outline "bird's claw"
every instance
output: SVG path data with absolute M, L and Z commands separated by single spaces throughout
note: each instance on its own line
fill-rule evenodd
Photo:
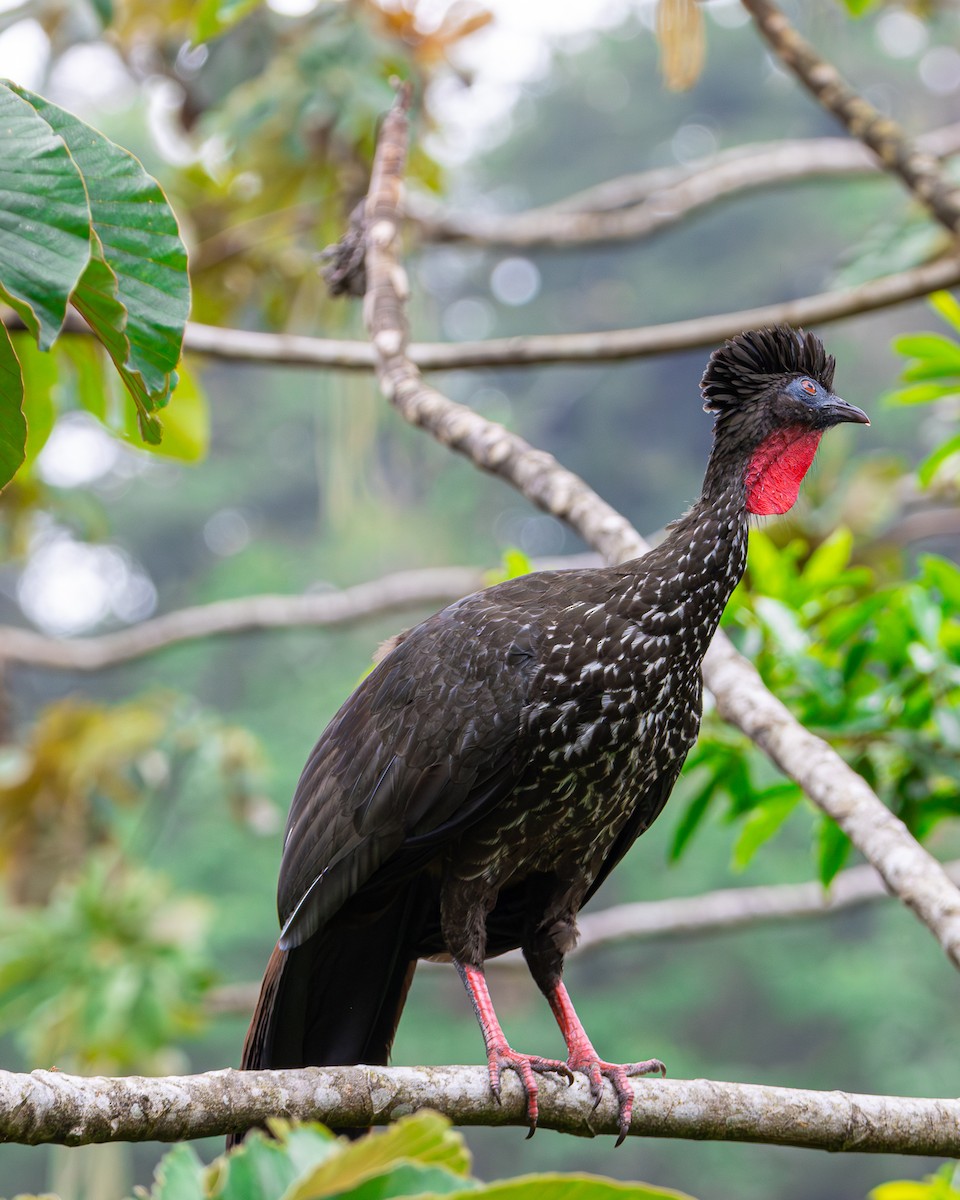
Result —
M 565 1079 L 570 1086 L 575 1078 L 571 1067 L 565 1062 L 517 1052 L 507 1046 L 490 1051 L 488 1058 L 490 1088 L 498 1104 L 502 1103 L 501 1096 L 501 1078 L 503 1070 L 514 1070 L 519 1077 L 527 1100 L 528 1140 L 535 1133 L 539 1115 L 537 1074 L 554 1073 Z
M 603 1078 L 610 1079 L 618 1101 L 619 1110 L 617 1148 L 625 1139 L 630 1129 L 634 1099 L 633 1091 L 628 1082 L 629 1078 L 657 1074 L 666 1076 L 666 1068 L 660 1060 L 652 1059 L 630 1064 L 612 1064 L 596 1058 L 581 1058 L 571 1056 L 567 1065 L 572 1069 L 581 1071 L 587 1075 L 595 1110 L 603 1098 Z

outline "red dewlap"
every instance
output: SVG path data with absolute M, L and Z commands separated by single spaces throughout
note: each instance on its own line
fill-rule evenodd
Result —
M 769 436 L 756 450 L 746 474 L 745 481 L 748 512 L 757 515 L 782 514 L 789 510 L 796 501 L 800 485 L 814 458 L 823 432 L 797 426 L 778 430 Z

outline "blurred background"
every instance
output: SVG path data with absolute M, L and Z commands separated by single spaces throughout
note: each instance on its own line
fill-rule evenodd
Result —
M 391 103 L 390 75 L 412 76 L 419 92 L 410 193 L 464 213 L 504 213 L 553 202 L 622 173 L 691 164 L 743 143 L 838 134 L 836 124 L 773 62 L 736 2 L 703 3 L 706 62 L 688 91 L 667 89 L 658 60 L 655 4 L 640 0 L 475 5 L 444 0 L 277 0 L 233 5 L 166 0 L 0 2 L 0 72 L 74 112 L 138 155 L 165 188 L 190 250 L 196 322 L 362 339 L 359 304 L 326 298 L 317 259 L 364 191 L 378 115 Z M 198 1072 L 238 1063 L 250 999 L 276 936 L 275 887 L 285 809 L 311 745 L 387 636 L 427 614 L 413 611 L 341 628 L 234 635 L 191 642 L 96 673 L 8 665 L 2 675 L 0 1041 L 3 1066 L 105 1073 Z M 585 549 L 563 526 L 402 423 L 366 375 L 189 358 L 170 408 L 185 428 L 161 456 L 116 439 L 87 411 L 83 362 L 58 347 L 56 369 L 35 354 L 33 385 L 50 398 L 51 434 L 1 500 L 0 621 L 71 639 L 137 624 L 153 615 L 243 595 L 331 590 L 400 569 L 453 563 L 500 570 L 505 556 L 552 557 Z M 957 336 L 924 301 L 825 326 L 840 395 L 870 412 L 873 427 L 839 430 L 826 441 L 797 510 L 765 528 L 767 556 L 731 612 L 731 627 L 805 720 L 827 732 L 941 858 L 958 854 L 955 701 L 960 683 L 955 577 L 924 556 L 955 563 L 960 549 L 956 453 L 917 473 L 956 426 L 949 386 L 925 406 L 892 403 L 908 359 L 891 340 L 926 329 Z M 929 934 L 892 901 L 838 915 L 736 932 L 624 944 L 570 960 L 567 981 L 600 1052 L 616 1061 L 658 1055 L 673 1075 L 912 1095 L 958 1095 L 956 975 Z M 944 241 L 889 178 L 819 178 L 731 197 L 644 241 L 560 249 L 431 243 L 410 228 L 413 340 L 440 341 L 639 326 L 787 300 L 906 268 L 942 252 Z M 707 350 L 626 363 L 453 371 L 432 377 L 438 388 L 556 455 L 649 534 L 696 498 L 711 435 L 697 392 Z M 717 887 L 827 879 L 856 858 L 741 740 L 708 719 L 703 744 L 669 806 L 591 906 L 701 893 Z M 880 1181 L 932 1171 L 938 1163 L 752 1146 L 574 1139 L 546 1132 L 470 1130 L 476 1174 L 487 1179 L 538 1169 L 585 1170 L 676 1187 L 710 1200 L 861 1197 Z M 860 20 L 832 0 L 793 6 L 807 34 L 875 104 L 918 134 L 956 119 L 960 89 L 956 4 L 872 5 Z M 0 1149 L 0 1189 L 110 1199 L 150 1180 L 161 1146 Z M 395 1043 L 396 1063 L 481 1062 L 483 1043 L 454 971 L 421 968 Z M 524 973 L 490 971 L 493 996 L 514 1046 L 553 1056 L 562 1046 L 547 1008 Z

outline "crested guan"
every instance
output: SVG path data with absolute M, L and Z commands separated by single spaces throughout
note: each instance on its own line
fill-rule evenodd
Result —
M 831 393 L 835 362 L 815 336 L 780 327 L 740 334 L 712 354 L 701 382 L 705 410 L 715 415 L 714 440 L 700 497 L 655 550 L 615 567 L 531 573 L 463 598 L 398 637 L 325 729 L 303 770 L 287 821 L 278 896 L 282 933 L 268 965 L 243 1052 L 244 1069 L 386 1062 L 418 958 L 441 957 L 455 964 L 472 1001 L 485 1043 L 491 1088 L 498 1097 L 502 1070 L 517 1071 L 525 1088 L 531 1133 L 537 1123 L 537 1073 L 584 1071 L 598 1102 L 608 1077 L 619 1100 L 621 1141 L 629 1126 L 633 1097 L 627 1077 L 664 1071 L 657 1059 L 617 1066 L 598 1058 L 562 983 L 563 956 L 575 945 L 577 912 L 662 810 L 697 734 L 701 716 L 701 661 L 745 564 L 749 514 L 785 513 L 793 503 L 825 429 L 842 422 L 869 423 L 865 413 Z M 484 960 L 519 946 L 559 1025 L 569 1052 L 565 1064 L 511 1049 L 497 1020 L 484 975 Z

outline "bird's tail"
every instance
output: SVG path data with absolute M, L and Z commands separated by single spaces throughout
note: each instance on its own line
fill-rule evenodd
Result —
M 416 964 L 416 950 L 411 938 L 413 891 L 407 897 L 394 897 L 394 902 L 373 914 L 342 911 L 303 944 L 285 951 L 276 946 L 269 960 L 243 1049 L 241 1070 L 361 1064 L 386 1065 Z M 241 1139 L 241 1135 L 230 1138 L 228 1146 Z

